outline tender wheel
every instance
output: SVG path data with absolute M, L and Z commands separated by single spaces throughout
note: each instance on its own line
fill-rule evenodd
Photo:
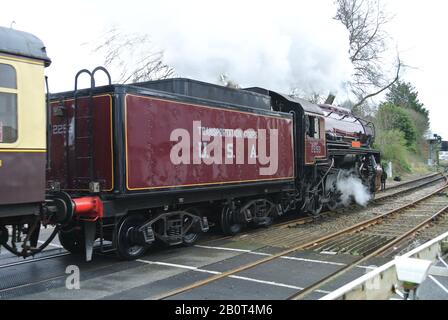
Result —
M 150 245 L 146 245 L 139 244 L 134 242 L 131 234 L 133 229 L 140 227 L 145 221 L 145 217 L 139 214 L 132 214 L 124 217 L 120 223 L 117 229 L 117 253 L 120 258 L 127 260 L 132 260 L 136 259 L 140 257 L 146 252 Z
M 279 213 L 278 209 L 275 204 L 272 203 L 269 211 L 269 215 L 266 217 L 267 219 L 264 225 L 262 226 L 267 227 L 268 227 L 272 225 L 277 218 L 279 217 Z
M 68 251 L 73 254 L 83 254 L 85 250 L 84 229 L 80 226 L 75 226 L 68 229 L 63 229 L 59 231 L 58 236 L 60 242 L 64 249 Z
M 9 236 L 7 228 L 4 226 L 0 226 L 0 245 L 2 245 L 7 244 Z
M 235 222 L 236 218 L 234 213 L 228 206 L 224 206 L 221 212 L 220 221 L 221 228 L 223 233 L 226 235 L 235 235 L 239 233 L 243 228 L 243 224 L 240 223 L 236 221 Z
M 194 225 L 191 226 L 191 227 L 184 236 L 183 239 L 183 245 L 187 246 L 191 246 L 199 240 L 201 236 L 202 232 L 200 228 L 200 226 Z M 184 227 L 188 227 L 191 223 L 193 218 L 189 216 L 185 216 L 183 220 L 183 225 Z M 201 214 L 200 210 L 199 210 L 195 208 L 193 208 L 186 210 L 186 211 L 202 218 L 202 214 Z

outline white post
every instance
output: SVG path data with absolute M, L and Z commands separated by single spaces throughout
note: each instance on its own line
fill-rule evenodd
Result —
M 391 160 L 388 164 L 387 171 L 387 176 L 390 178 L 392 178 L 393 172 L 392 167 L 392 163 Z

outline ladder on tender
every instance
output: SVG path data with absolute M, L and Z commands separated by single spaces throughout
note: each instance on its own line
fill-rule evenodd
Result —
M 75 162 L 73 169 L 73 173 L 74 185 L 76 189 L 80 188 L 85 183 L 89 185 L 89 191 L 93 193 L 100 193 L 100 186 L 95 168 L 95 152 L 94 143 L 95 139 L 94 120 L 94 102 L 93 91 L 95 87 L 95 73 L 101 71 L 105 73 L 108 79 L 109 85 L 111 85 L 111 78 L 109 73 L 105 68 L 100 66 L 95 68 L 91 73 L 88 69 L 83 69 L 78 72 L 75 77 L 73 123 L 73 158 Z M 88 96 L 87 113 L 79 114 L 80 112 L 79 108 L 80 93 L 78 89 L 78 80 L 80 75 L 84 74 L 84 73 L 90 76 L 90 87 Z M 79 163 L 83 161 L 88 161 L 88 169 L 86 177 L 79 177 L 78 168 Z M 86 123 L 84 130 L 79 130 L 80 122 Z M 86 150 L 81 154 L 80 150 L 82 145 L 87 146 Z M 68 162 L 69 157 L 67 157 Z

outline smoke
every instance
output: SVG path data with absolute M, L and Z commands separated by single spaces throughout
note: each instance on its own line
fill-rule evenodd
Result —
M 371 195 L 368 189 L 362 182 L 360 178 L 354 175 L 352 171 L 343 171 L 336 183 L 336 189 L 341 193 L 340 200 L 343 205 L 347 206 L 351 204 L 353 200 L 359 205 L 365 207 L 368 203 L 371 198 Z
M 353 170 L 342 170 L 337 174 L 331 175 L 327 177 L 326 184 L 326 191 L 337 195 L 337 200 L 338 206 L 342 206 L 346 207 L 350 205 L 353 201 L 362 206 L 365 207 L 368 203 L 372 197 L 367 187 L 363 184 L 361 179 L 357 176 Z
M 219 82 L 220 75 L 226 75 L 241 87 L 260 86 L 287 93 L 292 88 L 298 88 L 305 92 L 320 92 L 325 94 L 329 91 L 340 92 L 352 72 L 352 66 L 349 60 L 348 51 L 349 47 L 347 30 L 338 22 L 334 20 L 335 8 L 332 0 L 310 1 L 293 1 L 287 0 L 274 3 L 270 1 L 241 1 L 231 0 L 220 2 L 219 1 L 158 1 L 142 2 L 138 10 L 132 10 L 132 17 L 127 17 L 125 12 L 120 13 L 120 20 L 127 23 L 119 23 L 118 27 L 126 28 L 126 32 L 137 32 L 149 34 L 153 43 L 164 53 L 164 62 L 173 67 L 178 75 L 215 83 Z
M 196 0 L 192 1 L 172 0 L 168 1 L 150 0 L 133 0 L 116 6 L 108 0 L 77 0 L 77 6 L 71 6 L 69 15 L 58 15 L 53 12 L 65 12 L 67 5 L 62 1 L 32 1 L 16 0 L 5 3 L 6 9 L 0 11 L 0 23 L 8 27 L 13 19 L 16 23 L 14 28 L 33 32 L 43 40 L 53 61 L 52 66 L 47 69 L 52 91 L 73 90 L 73 78 L 77 71 L 84 68 L 92 69 L 104 61 L 104 55 L 92 55 L 90 47 L 82 44 L 93 42 L 114 26 L 128 34 L 148 35 L 155 51 L 164 50 L 164 62 L 175 68 L 179 76 L 217 83 L 220 75 L 225 75 L 241 87 L 260 86 L 286 93 L 293 87 L 303 92 L 321 91 L 325 96 L 330 90 L 338 93 L 338 97 L 347 91 L 340 88 L 349 79 L 353 71 L 348 54 L 349 46 L 348 33 L 341 23 L 333 19 L 336 12 L 335 0 L 323 0 L 239 1 L 235 0 L 217 1 Z M 110 70 L 114 79 L 120 71 Z M 81 77 L 84 86 L 89 86 L 88 81 Z M 80 18 L 90 23 L 78 23 Z M 60 29 L 54 26 L 63 26 L 63 37 Z M 130 53 L 131 59 L 136 52 Z M 51 6 L 52 12 L 46 9 Z

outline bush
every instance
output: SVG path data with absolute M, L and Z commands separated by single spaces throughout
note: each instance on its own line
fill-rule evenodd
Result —
M 407 159 L 408 155 L 408 151 L 406 145 L 406 141 L 404 133 L 401 130 L 393 129 L 391 130 L 382 130 L 378 132 L 375 142 L 375 148 L 379 150 L 382 156 L 382 160 L 387 161 L 392 161 L 396 170 L 399 172 L 411 172 L 411 167 Z
M 389 103 L 384 103 L 386 104 L 381 105 L 376 115 L 376 122 L 379 130 L 390 131 L 396 130 L 402 132 L 405 144 L 408 150 L 415 152 L 418 133 L 415 125 L 412 118 L 406 110 L 402 108 Z

